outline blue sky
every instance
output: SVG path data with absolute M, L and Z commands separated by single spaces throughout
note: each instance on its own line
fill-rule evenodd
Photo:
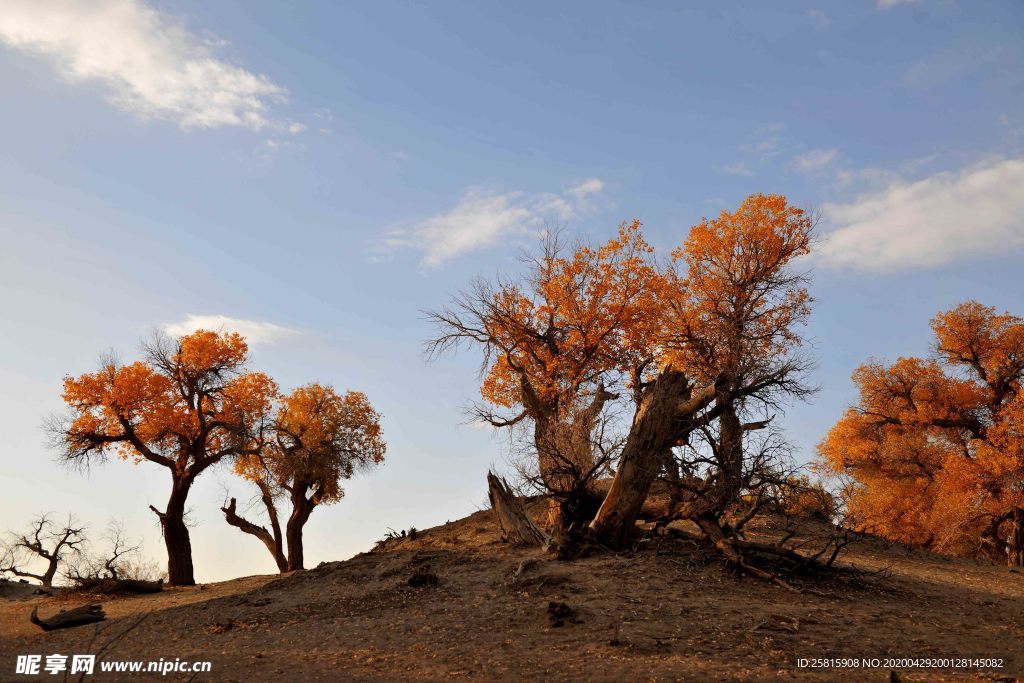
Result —
M 590 238 L 603 239 L 624 219 L 640 218 L 651 242 L 666 251 L 684 239 L 689 226 L 756 191 L 780 192 L 823 213 L 821 250 L 812 260 L 816 304 L 811 329 L 822 390 L 809 405 L 795 405 L 786 422 L 803 460 L 852 398 L 849 374 L 863 359 L 927 353 L 931 315 L 969 297 L 1022 314 L 1024 230 L 1024 6 L 1017 2 L 951 0 L 806 2 L 627 3 L 599 2 L 290 3 L 9 0 L 0 12 L 0 434 L 1 520 L 13 528 L 40 511 L 74 512 L 99 533 L 110 518 L 122 519 L 154 559 L 163 557 L 159 531 L 145 506 L 165 503 L 168 481 L 160 468 L 113 462 L 84 476 L 59 468 L 39 425 L 59 405 L 61 377 L 93 369 L 100 353 L 112 347 L 128 358 L 153 327 L 221 323 L 251 334 L 254 363 L 288 387 L 316 380 L 365 391 L 383 412 L 390 449 L 385 467 L 348 484 L 345 501 L 315 513 L 308 527 L 307 562 L 342 558 L 367 548 L 389 527 L 432 526 L 484 505 L 486 468 L 503 462 L 502 441 L 464 423 L 463 406 L 477 395 L 477 358 L 469 354 L 424 364 L 419 345 L 431 333 L 419 310 L 439 305 L 474 276 L 513 268 L 519 250 L 544 223 L 560 222 Z M 210 580 L 274 570 L 263 547 L 225 524 L 218 509 L 227 489 L 244 500 L 250 490 L 223 471 L 204 475 L 191 497 L 197 579 Z

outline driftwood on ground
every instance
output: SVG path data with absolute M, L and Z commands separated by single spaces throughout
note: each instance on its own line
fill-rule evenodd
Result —
M 85 592 L 110 595 L 115 594 L 140 594 L 160 592 L 163 587 L 163 580 L 152 581 L 129 579 L 123 579 L 90 577 L 79 579 L 76 583 L 76 589 Z
M 34 607 L 29 620 L 38 626 L 44 631 L 49 631 L 74 627 L 105 620 L 106 616 L 100 604 L 90 604 L 67 610 L 63 610 L 51 617 L 43 619 L 38 616 L 38 607 Z
M 503 531 L 506 541 L 516 545 L 522 545 L 546 547 L 550 541 L 550 537 L 534 523 L 525 510 L 522 503 L 509 489 L 506 483 L 490 471 L 487 476 L 489 498 L 499 524 Z

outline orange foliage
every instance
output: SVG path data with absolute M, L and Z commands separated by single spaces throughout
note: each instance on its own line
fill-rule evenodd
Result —
M 743 376 L 752 379 L 768 362 L 796 349 L 802 341 L 795 328 L 809 316 L 811 300 L 803 277 L 786 269 L 795 259 L 809 253 L 814 221 L 805 211 L 788 205 L 785 196 L 756 194 L 746 198 L 735 212 L 726 212 L 692 227 L 684 245 L 672 252 L 673 263 L 684 268 L 682 276 L 672 272 L 666 275 L 669 319 L 666 323 L 667 359 L 704 383 L 712 382 L 722 371 L 742 381 Z
M 581 390 L 599 380 L 604 373 L 627 366 L 645 340 L 644 330 L 658 319 L 657 274 L 650 261 L 652 250 L 642 237 L 639 221 L 621 225 L 618 236 L 596 250 L 582 245 L 568 258 L 553 249 L 534 261 L 527 289 L 520 285 L 504 283 L 483 302 L 484 334 L 499 351 L 487 370 L 481 389 L 482 396 L 493 404 L 507 408 L 523 404 L 524 381 L 533 399 L 551 408 L 577 399 Z M 539 407 L 526 404 L 527 409 L 536 412 Z
M 810 302 L 803 275 L 793 272 L 794 261 L 810 251 L 814 218 L 789 204 L 783 196 L 753 194 L 737 210 L 693 227 L 684 245 L 672 254 L 672 263 L 660 266 L 637 221 L 622 224 L 616 236 L 600 247 L 579 246 L 567 253 L 556 239 L 545 241 L 543 254 L 527 260 L 528 272 L 516 280 L 478 281 L 449 308 L 430 315 L 442 334 L 428 344 L 433 353 L 468 343 L 480 345 L 484 352 L 481 393 L 486 404 L 477 414 L 494 426 L 504 427 L 530 421 L 540 478 L 545 489 L 584 515 L 587 505 L 571 501 L 617 452 L 640 463 L 626 469 L 634 479 L 613 489 L 617 503 L 605 507 L 602 532 L 616 537 L 630 530 L 638 505 L 671 448 L 726 414 L 732 428 L 729 452 L 731 483 L 739 480 L 743 402 L 758 399 L 769 405 L 778 395 L 799 396 L 807 391 L 799 379 L 807 364 L 793 353 L 802 342 L 797 327 L 807 319 Z M 630 434 L 621 443 L 607 437 L 605 404 L 625 397 L 630 392 L 635 415 Z M 636 415 L 644 417 L 652 434 L 629 446 L 638 426 Z M 511 416 L 497 416 L 489 406 L 515 411 Z M 731 484 L 715 500 L 729 498 L 737 487 Z
M 852 377 L 860 392 L 860 402 L 836 424 L 818 447 L 825 464 L 833 471 L 853 476 L 855 484 L 846 502 L 850 515 L 861 525 L 898 541 L 966 554 L 981 552 L 1019 565 L 1022 551 L 1020 525 L 1024 503 L 1024 398 L 1020 393 L 1024 372 L 1024 319 L 969 301 L 936 316 L 931 325 L 937 339 L 935 359 L 902 358 L 890 366 L 872 363 L 859 367 Z
M 724 212 L 717 218 L 692 227 L 685 244 L 672 253 L 674 268 L 658 269 L 638 221 L 621 224 L 618 235 L 600 248 L 578 247 L 569 258 L 551 252 L 536 260 L 526 288 L 505 282 L 476 306 L 482 329 L 476 338 L 499 349 L 488 366 L 481 390 L 484 399 L 505 409 L 524 404 L 524 379 L 541 400 L 551 403 L 567 397 L 575 398 L 581 389 L 612 373 L 628 373 L 643 363 L 651 371 L 670 364 L 707 383 L 726 369 L 737 375 L 753 376 L 766 359 L 776 359 L 795 349 L 802 341 L 794 328 L 807 320 L 811 302 L 803 277 L 786 270 L 795 258 L 809 253 L 814 219 L 802 210 L 788 205 L 784 196 L 755 194 L 747 198 L 734 213 Z
M 125 459 L 149 460 L 174 470 L 178 476 L 193 475 L 222 458 L 252 448 L 252 428 L 268 410 L 278 394 L 275 382 L 262 373 L 244 370 L 248 348 L 242 336 L 201 330 L 174 341 L 161 338 L 149 352 L 149 360 L 123 365 L 114 360 L 106 360 L 98 371 L 64 379 L 63 399 L 72 411 L 72 419 L 63 432 L 68 458 L 80 459 L 112 450 Z
M 832 520 L 837 512 L 836 500 L 831 493 L 826 490 L 820 482 L 812 482 L 805 476 L 790 476 L 782 485 L 777 487 L 777 498 L 780 510 L 784 513 L 800 517 Z
M 185 505 L 192 484 L 202 472 L 224 460 L 258 452 L 263 447 L 266 419 L 279 393 L 275 382 L 263 373 L 246 370 L 247 346 L 241 335 L 202 330 L 174 339 L 158 334 L 146 347 L 146 360 L 123 365 L 111 358 L 101 363 L 99 371 L 65 379 L 63 398 L 70 411 L 68 420 L 54 425 L 67 461 L 84 464 L 112 453 L 137 462 L 148 460 L 170 470 L 172 477 L 171 495 L 163 512 L 150 505 L 160 520 L 168 553 L 168 581 L 173 585 L 194 585 L 189 533 L 185 520 Z
M 292 492 L 299 487 L 313 491 L 314 503 L 335 503 L 344 495 L 339 482 L 351 477 L 356 470 L 382 462 L 386 449 L 380 424 L 380 414 L 374 410 L 365 394 L 353 390 L 339 396 L 332 387 L 314 383 L 296 389 L 282 399 L 271 426 L 273 438 L 265 449 L 236 460 L 236 472 L 248 479 Z

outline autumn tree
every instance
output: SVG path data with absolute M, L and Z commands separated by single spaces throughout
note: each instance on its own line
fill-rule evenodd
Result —
M 465 345 L 477 346 L 483 353 L 481 394 L 484 402 L 475 409 L 476 416 L 494 427 L 506 428 L 527 425 L 539 484 L 549 493 L 554 504 L 550 522 L 557 537 L 568 528 L 580 529 L 589 521 L 601 500 L 593 489 L 594 478 L 607 464 L 609 454 L 598 433 L 604 407 L 620 395 L 611 390 L 622 370 L 631 364 L 644 329 L 658 318 L 657 273 L 651 261 L 651 249 L 641 235 L 639 221 L 622 225 L 617 236 L 597 249 L 583 244 L 571 249 L 557 232 L 545 234 L 539 254 L 524 256 L 525 274 L 516 278 L 499 277 L 494 283 L 479 278 L 448 307 L 428 314 L 439 334 L 426 345 L 430 356 Z
M 808 392 L 800 380 L 809 365 L 800 355 L 799 329 L 810 311 L 804 276 L 794 269 L 796 259 L 810 251 L 814 218 L 777 195 L 752 195 L 735 211 L 697 225 L 667 267 L 658 266 L 637 222 L 623 225 L 618 236 L 597 250 L 582 244 L 570 253 L 547 244 L 540 258 L 527 260 L 527 274 L 520 280 L 479 281 L 448 309 L 431 315 L 443 333 L 429 344 L 433 352 L 469 342 L 484 351 L 482 395 L 489 404 L 512 411 L 500 418 L 483 409 L 479 414 L 496 427 L 531 421 L 540 473 L 553 497 L 561 501 L 563 525 L 588 524 L 587 537 L 613 547 L 628 542 L 654 479 L 665 469 L 678 469 L 673 452 L 699 430 L 715 436 L 715 459 L 698 491 L 689 492 L 687 513 L 721 536 L 720 515 L 751 480 L 743 471 L 743 434 L 766 426 L 767 419 L 741 421 L 757 407 L 779 407 L 780 400 Z M 595 449 L 595 417 L 614 402 L 633 412 L 620 450 Z M 589 506 L 577 505 L 579 482 L 589 483 L 613 458 L 617 465 L 607 495 Z M 566 479 L 549 476 L 553 464 L 577 463 Z
M 238 457 L 235 467 L 236 472 L 256 485 L 271 528 L 253 523 L 238 514 L 235 497 L 222 510 L 228 523 L 257 538 L 268 548 L 280 571 L 294 571 L 304 567 L 303 528 L 316 506 L 338 502 L 344 494 L 341 483 L 360 471 L 382 463 L 386 450 L 380 424 L 380 416 L 363 393 L 352 391 L 339 395 L 332 387 L 314 383 L 297 389 L 281 399 L 272 420 L 268 424 L 262 448 Z M 282 501 L 287 501 L 290 512 L 282 535 L 279 506 Z
M 860 397 L 818 446 L 825 466 L 854 480 L 845 500 L 851 518 L 861 527 L 902 542 L 962 554 L 984 554 L 1015 567 L 1024 564 L 1024 397 L 1020 391 L 1024 372 L 1024 319 L 971 301 L 936 316 L 931 323 L 936 342 L 929 358 L 901 358 L 889 365 L 873 361 L 858 368 L 852 376 Z
M 9 574 L 13 576 L 38 580 L 44 586 L 52 586 L 59 569 L 76 556 L 81 555 L 83 546 L 86 542 L 85 528 L 71 516 L 63 523 L 55 522 L 50 514 L 40 514 L 30 525 L 29 529 L 22 533 L 12 533 L 10 537 L 0 548 L 0 575 Z M 45 566 L 42 570 L 32 571 L 30 567 L 41 562 Z
M 754 451 L 757 457 L 745 458 L 744 438 L 771 422 L 762 415 L 751 415 L 769 408 L 779 413 L 786 399 L 805 396 L 810 390 L 802 380 L 811 364 L 802 354 L 800 330 L 811 310 L 805 275 L 796 267 L 798 258 L 810 253 L 815 217 L 788 204 L 784 196 L 755 194 L 744 200 L 737 210 L 693 226 L 683 245 L 672 253 L 672 266 L 663 274 L 660 292 L 662 314 L 656 327 L 646 329 L 648 353 L 631 369 L 635 414 L 611 489 L 591 527 L 598 540 L 617 546 L 627 541 L 653 482 L 662 470 L 674 488 L 678 508 L 670 514 L 691 518 L 720 546 L 730 543 L 728 528 L 721 526 L 721 516 L 752 484 L 763 483 L 777 448 L 770 440 Z M 689 448 L 694 433 L 707 445 L 706 455 Z
M 187 497 L 195 480 L 205 471 L 225 460 L 257 452 L 263 446 L 259 439 L 278 389 L 268 375 L 247 369 L 247 344 L 239 334 L 201 330 L 176 338 L 159 333 L 143 346 L 144 359 L 126 365 L 111 357 L 102 360 L 98 371 L 65 379 L 63 397 L 70 414 L 56 419 L 50 425 L 65 461 L 82 467 L 114 456 L 137 463 L 148 462 L 164 468 L 170 476 L 171 491 L 164 511 L 150 506 L 160 521 L 168 556 L 168 578 L 171 585 L 191 585 L 195 583 L 189 532 L 185 519 Z

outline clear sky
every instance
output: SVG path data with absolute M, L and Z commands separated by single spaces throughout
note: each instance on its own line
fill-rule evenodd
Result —
M 153 558 L 164 559 L 158 526 L 147 505 L 164 506 L 170 479 L 157 466 L 110 462 L 85 476 L 62 469 L 46 446 L 40 422 L 59 408 L 62 376 L 92 370 L 105 349 L 130 359 L 149 330 L 225 324 L 251 336 L 253 362 L 288 387 L 316 380 L 365 391 L 382 412 L 390 450 L 384 467 L 349 484 L 342 503 L 315 512 L 307 529 L 307 563 L 343 558 L 367 548 L 390 527 L 431 527 L 484 505 L 486 468 L 503 463 L 502 441 L 465 422 L 462 406 L 477 396 L 477 357 L 468 354 L 426 364 L 419 345 L 431 333 L 419 310 L 440 305 L 473 276 L 514 268 L 517 252 L 544 223 L 561 223 L 593 239 L 604 239 L 623 219 L 640 218 L 650 241 L 665 251 L 684 240 L 689 226 L 754 192 L 777 192 L 822 211 L 824 241 L 813 262 L 816 301 L 812 327 L 821 393 L 788 415 L 789 432 L 803 460 L 852 398 L 850 371 L 865 359 L 927 353 L 931 315 L 968 298 L 1024 315 L 1024 5 L 1018 0 L 844 0 L 833 2 L 316 2 L 85 0 L 4 0 L 0 16 L 0 527 L 18 527 L 38 511 L 74 512 L 99 534 L 109 519 L 121 519 Z M 204 474 L 191 496 L 196 571 L 199 581 L 274 571 L 262 545 L 227 525 L 218 509 L 228 491 L 245 501 L 252 490 L 225 470 Z

